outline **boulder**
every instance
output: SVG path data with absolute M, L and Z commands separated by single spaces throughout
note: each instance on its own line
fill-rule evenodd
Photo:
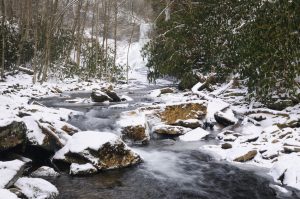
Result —
M 108 101 L 112 102 L 114 100 L 105 93 L 101 91 L 92 91 L 91 96 L 92 101 L 94 102 L 98 102 L 102 103 L 103 102 Z
M 214 115 L 215 120 L 220 124 L 224 126 L 228 126 L 233 125 L 238 121 L 232 114 L 225 113 L 221 111 L 217 111 Z
M 227 149 L 231 149 L 232 147 L 232 145 L 228 143 L 225 143 L 221 145 L 221 148 L 226 150 Z
M 8 188 L 12 186 L 23 173 L 25 168 L 26 163 L 23 162 L 19 160 L 14 160 L 12 161 L 0 162 L 0 177 L 1 175 L 0 182 L 0 188 Z
M 84 164 L 82 164 L 72 163 L 70 167 L 70 175 L 79 176 L 84 176 L 93 174 L 97 173 L 98 170 L 91 164 L 90 163 Z
M 122 138 L 127 141 L 129 141 L 135 144 L 140 144 L 144 145 L 149 143 L 150 139 L 149 130 L 145 115 L 142 113 L 138 111 L 129 111 L 131 112 L 126 112 L 122 113 L 120 118 L 118 122 L 117 123 L 120 127 L 121 128 Z
M 168 124 L 173 124 L 180 120 L 199 119 L 201 119 L 206 115 L 207 111 L 207 103 L 204 101 L 197 101 L 199 102 L 194 102 L 180 103 L 171 105 L 167 105 L 163 111 L 159 113 L 162 120 L 162 121 Z
M 123 128 L 122 131 L 122 138 L 125 140 L 129 140 L 134 141 L 132 142 L 136 144 L 140 144 L 144 145 L 149 143 L 150 139 L 150 137 L 146 126 L 138 125 L 134 126 L 128 126 Z
M 3 151 L 10 149 L 11 149 L 17 146 L 25 143 L 26 139 L 26 132 L 27 130 L 25 124 L 22 122 L 16 121 L 12 121 L 2 126 L 0 126 L 0 152 Z
M 253 151 L 250 151 L 244 155 L 241 156 L 235 159 L 234 160 L 234 161 L 239 162 L 246 162 L 251 160 L 257 155 L 257 151 L 255 150 L 251 150 Z
M 33 199 L 55 199 L 58 195 L 59 193 L 56 187 L 49 182 L 43 179 L 38 178 L 34 178 L 22 177 L 16 181 L 15 186 L 16 187 L 28 198 Z
M 59 150 L 64 144 L 63 145 L 64 140 L 59 137 L 68 137 L 71 129 L 72 128 L 68 126 L 68 132 L 66 132 L 67 128 L 66 127 L 62 127 L 62 129 L 55 128 L 50 122 L 48 122 L 36 121 L 33 117 L 29 116 L 27 117 L 22 118 L 26 125 L 28 130 L 27 131 L 26 135 L 30 146 L 35 146 L 47 151 L 53 152 Z
M 157 125 L 153 127 L 152 130 L 155 133 L 163 135 L 172 135 L 176 136 L 183 135 L 190 131 L 191 131 L 191 129 L 182 127 L 180 126 L 163 125 Z
M 121 98 L 116 94 L 117 93 L 109 89 L 101 89 L 101 91 L 105 93 L 107 95 L 112 99 L 112 102 L 121 102 Z
M 45 166 L 43 166 L 39 168 L 32 173 L 31 174 L 30 176 L 33 177 L 57 177 L 61 175 L 52 168 Z
M 62 163 L 73 164 L 71 163 L 84 164 L 89 163 L 99 170 L 105 170 L 121 168 L 131 166 L 139 163 L 142 161 L 141 157 L 130 149 L 117 135 L 111 133 L 105 132 L 101 132 L 87 131 L 85 132 L 80 132 L 72 136 L 68 141 L 64 147 L 55 154 L 54 159 L 55 163 Z

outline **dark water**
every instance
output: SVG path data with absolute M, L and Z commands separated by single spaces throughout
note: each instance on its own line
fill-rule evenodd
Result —
M 272 199 L 276 198 L 285 199 L 295 199 L 300 198 L 299 192 L 291 190 L 287 195 L 280 193 L 276 193 L 269 185 L 274 184 L 270 178 L 265 175 L 260 175 L 266 171 L 249 170 L 241 169 L 227 163 L 214 160 L 212 157 L 198 150 L 200 146 L 209 142 L 215 142 L 213 138 L 209 138 L 209 140 L 200 142 L 190 143 L 185 143 L 174 140 L 167 140 L 153 139 L 149 145 L 145 147 L 133 147 L 135 151 L 143 157 L 144 162 L 138 166 L 117 170 L 102 172 L 96 175 L 88 177 L 74 177 L 64 174 L 58 178 L 48 180 L 57 186 L 60 192 L 59 198 L 64 199 L 70 198 L 75 199 L 156 199 L 160 198 L 173 199 L 263 199 Z M 70 108 L 77 110 L 84 111 L 84 115 L 73 117 L 69 122 L 83 130 L 115 131 L 115 122 L 121 112 L 127 110 L 136 108 L 139 104 L 135 104 L 149 101 L 145 95 L 148 91 L 142 90 L 130 95 L 135 99 L 128 108 L 121 109 L 111 109 L 104 105 L 83 106 L 77 105 Z M 62 98 L 58 105 L 56 99 L 42 101 L 45 105 L 57 107 L 67 107 Z M 83 94 L 73 94 L 73 97 L 77 95 L 83 98 Z

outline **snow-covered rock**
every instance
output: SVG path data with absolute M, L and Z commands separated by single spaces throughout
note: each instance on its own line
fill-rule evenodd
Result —
M 0 199 L 20 199 L 15 194 L 6 189 L 0 189 Z
M 25 163 L 19 160 L 12 160 L 14 161 L 0 162 L 0 188 L 8 188 L 13 185 L 16 181 L 23 173 L 25 165 Z
M 112 102 L 120 102 L 121 100 L 121 98 L 113 91 L 109 89 L 103 88 L 100 90 L 93 90 L 91 94 L 91 97 L 94 102 L 103 102 L 107 101 Z
M 224 125 L 225 126 L 229 126 L 235 124 L 238 120 L 238 119 L 234 117 L 234 115 L 230 109 L 229 111 L 225 112 L 219 111 L 214 114 L 214 117 L 216 121 L 220 124 Z
M 70 167 L 70 175 L 80 175 L 78 176 L 88 175 L 92 174 L 97 173 L 98 170 L 91 164 L 90 163 L 82 164 L 72 163 Z
M 57 177 L 61 175 L 52 168 L 45 166 L 43 166 L 39 168 L 33 172 L 32 172 L 30 176 L 35 177 Z
M 64 147 L 55 154 L 54 159 L 55 161 L 69 163 L 69 164 L 76 163 L 81 164 L 90 163 L 94 166 L 99 170 L 103 170 L 120 168 L 129 166 L 134 165 L 141 162 L 140 156 L 131 150 L 117 135 L 111 133 L 105 132 L 101 132 L 88 131 L 84 132 L 80 132 L 72 136 L 68 141 Z
M 116 123 L 120 126 L 123 139 L 128 140 L 134 143 L 135 144 L 146 144 L 149 142 L 150 138 L 148 125 L 146 119 L 145 114 L 137 110 L 135 111 L 125 112 L 121 114 L 119 121 Z
M 19 179 L 18 180 L 15 184 L 16 187 L 20 189 L 23 194 L 29 199 L 53 199 L 57 197 L 59 193 L 56 187 L 49 182 L 45 180 L 38 178 L 33 178 L 23 177 Z
M 189 119 L 187 120 L 180 120 L 176 121 L 173 125 L 178 126 L 180 126 L 188 128 L 195 129 L 203 126 L 202 122 L 199 121 L 201 120 L 195 119 Z
M 190 131 L 184 135 L 180 136 L 179 137 L 180 140 L 185 141 L 198 141 L 206 137 L 206 136 L 210 134 L 209 132 L 201 128 L 197 128 L 195 129 L 191 131 Z
M 116 94 L 116 92 L 110 89 L 105 88 L 100 90 L 105 93 L 111 98 L 113 102 L 121 102 L 121 98 Z
M 284 185 L 285 185 L 299 189 L 300 189 L 300 153 L 294 153 L 286 155 L 285 155 L 278 158 L 278 160 L 271 169 L 270 174 L 274 179 L 275 180 L 280 182 Z
M 101 91 L 93 91 L 91 94 L 92 101 L 95 102 L 103 102 L 108 101 L 112 101 L 114 100 L 105 93 Z
M 183 135 L 190 131 L 191 131 L 191 129 L 179 126 L 175 126 L 169 125 L 159 124 L 161 125 L 157 125 L 152 128 L 152 132 L 163 135 L 172 135 L 176 136 Z

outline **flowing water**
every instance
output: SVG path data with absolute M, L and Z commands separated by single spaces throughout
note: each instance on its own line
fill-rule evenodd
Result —
M 272 199 L 276 198 L 289 199 L 294 199 L 299 198 L 299 192 L 292 190 L 287 196 L 281 193 L 277 193 L 270 187 L 271 179 L 264 174 L 265 171 L 261 169 L 242 169 L 224 162 L 218 161 L 199 150 L 199 146 L 204 144 L 216 142 L 212 135 L 208 140 L 199 142 L 185 143 L 170 139 L 159 139 L 154 137 L 148 146 L 144 147 L 131 146 L 136 152 L 140 154 L 145 161 L 138 166 L 122 169 L 102 172 L 96 175 L 88 177 L 74 177 L 64 174 L 57 178 L 53 178 L 47 179 L 57 186 L 60 192 L 59 198 L 64 199 L 70 198 L 75 199 L 156 199 L 160 198 L 179 199 L 183 198 L 212 199 Z M 130 92 L 129 96 L 135 100 L 128 105 L 121 108 L 110 108 L 106 105 L 100 104 L 93 105 L 79 104 L 76 105 L 65 103 L 65 99 L 45 99 L 41 102 L 52 107 L 65 107 L 84 112 L 83 115 L 72 117 L 69 122 L 82 130 L 87 130 L 108 131 L 117 133 L 115 127 L 115 122 L 121 112 L 135 108 L 143 103 L 152 101 L 146 95 L 150 88 Z M 71 98 L 80 97 L 88 97 L 90 93 L 69 93 Z M 213 135 L 218 132 L 212 132 Z

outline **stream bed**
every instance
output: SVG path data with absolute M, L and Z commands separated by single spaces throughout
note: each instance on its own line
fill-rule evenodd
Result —
M 265 169 L 255 168 L 249 169 L 239 168 L 224 161 L 220 161 L 216 160 L 211 156 L 199 150 L 200 145 L 217 142 L 211 135 L 208 140 L 188 143 L 178 141 L 171 139 L 161 139 L 154 137 L 146 147 L 130 146 L 143 158 L 144 162 L 138 166 L 122 169 L 102 172 L 96 175 L 85 177 L 75 177 L 64 174 L 57 178 L 46 178 L 58 188 L 60 193 L 59 198 L 64 199 L 70 198 L 75 199 L 155 199 L 159 198 L 174 199 L 197 199 L 272 199 L 276 198 L 283 199 L 295 199 L 300 198 L 300 193 L 292 189 L 288 194 L 277 192 L 269 186 L 273 183 L 271 178 L 267 176 Z M 41 100 L 41 102 L 47 106 L 68 108 L 83 112 L 84 114 L 70 118 L 70 123 L 82 130 L 107 131 L 117 133 L 117 129 L 115 129 L 115 123 L 121 112 L 134 109 L 142 104 L 151 102 L 151 99 L 146 97 L 149 90 L 138 90 L 133 92 L 126 92 L 134 101 L 130 102 L 128 106 L 112 108 L 104 104 L 73 104 L 65 103 L 65 99 L 60 99 L 54 98 Z M 82 97 L 88 97 L 90 93 L 69 93 L 70 98 Z M 218 132 L 212 132 L 213 135 Z

